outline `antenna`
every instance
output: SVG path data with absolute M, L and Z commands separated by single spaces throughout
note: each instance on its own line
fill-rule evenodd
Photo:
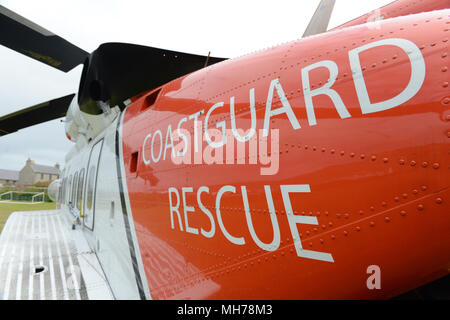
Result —
M 210 52 L 209 50 L 208 55 L 206 59 L 204 67 L 207 67 L 209 61 L 211 50 Z

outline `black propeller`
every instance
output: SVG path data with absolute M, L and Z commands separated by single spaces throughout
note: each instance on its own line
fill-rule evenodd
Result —
M 65 116 L 69 105 L 73 98 L 74 94 L 65 96 L 42 103 L 7 115 L 0 118 L 0 136 L 12 133 L 24 128 L 38 124 L 43 122 L 53 120 Z
M 81 49 L 49 31 L 30 21 L 0 5 L 0 44 L 64 72 L 68 72 L 81 63 L 88 57 L 89 53 Z
M 225 60 L 224 58 L 215 58 L 131 44 L 119 43 L 105 43 L 90 54 L 40 26 L 18 15 L 4 7 L 0 5 L 0 44 L 64 72 L 67 72 L 83 62 L 84 66 L 78 92 L 78 102 L 81 110 L 90 114 L 102 114 L 98 101 L 108 102 L 111 106 L 120 105 L 125 100 L 146 90 L 150 90 L 179 77 L 205 67 L 206 60 L 209 65 Z M 64 116 L 75 94 L 52 100 L 8 115 L 0 118 L 0 136 L 34 125 Z

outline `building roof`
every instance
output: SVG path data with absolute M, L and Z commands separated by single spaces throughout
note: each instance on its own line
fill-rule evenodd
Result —
M 36 164 L 32 163 L 34 164 L 31 164 L 31 167 L 35 173 L 52 174 L 60 174 L 60 170 L 57 168 L 53 166 L 49 166 Z
M 17 181 L 19 178 L 19 171 L 8 170 L 0 169 L 0 180 L 10 180 Z

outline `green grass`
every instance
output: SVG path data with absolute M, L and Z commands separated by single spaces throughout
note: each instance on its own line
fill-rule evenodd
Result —
M 4 203 L 0 203 L 0 234 L 5 224 L 7 219 L 12 212 L 19 211 L 26 211 L 47 210 L 53 210 L 57 207 L 55 203 L 50 203 L 28 204 L 5 203 Z

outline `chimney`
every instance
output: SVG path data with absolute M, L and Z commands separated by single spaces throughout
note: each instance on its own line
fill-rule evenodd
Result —
M 54 167 L 58 169 L 59 171 L 60 169 L 60 164 L 58 163 L 56 163 Z

